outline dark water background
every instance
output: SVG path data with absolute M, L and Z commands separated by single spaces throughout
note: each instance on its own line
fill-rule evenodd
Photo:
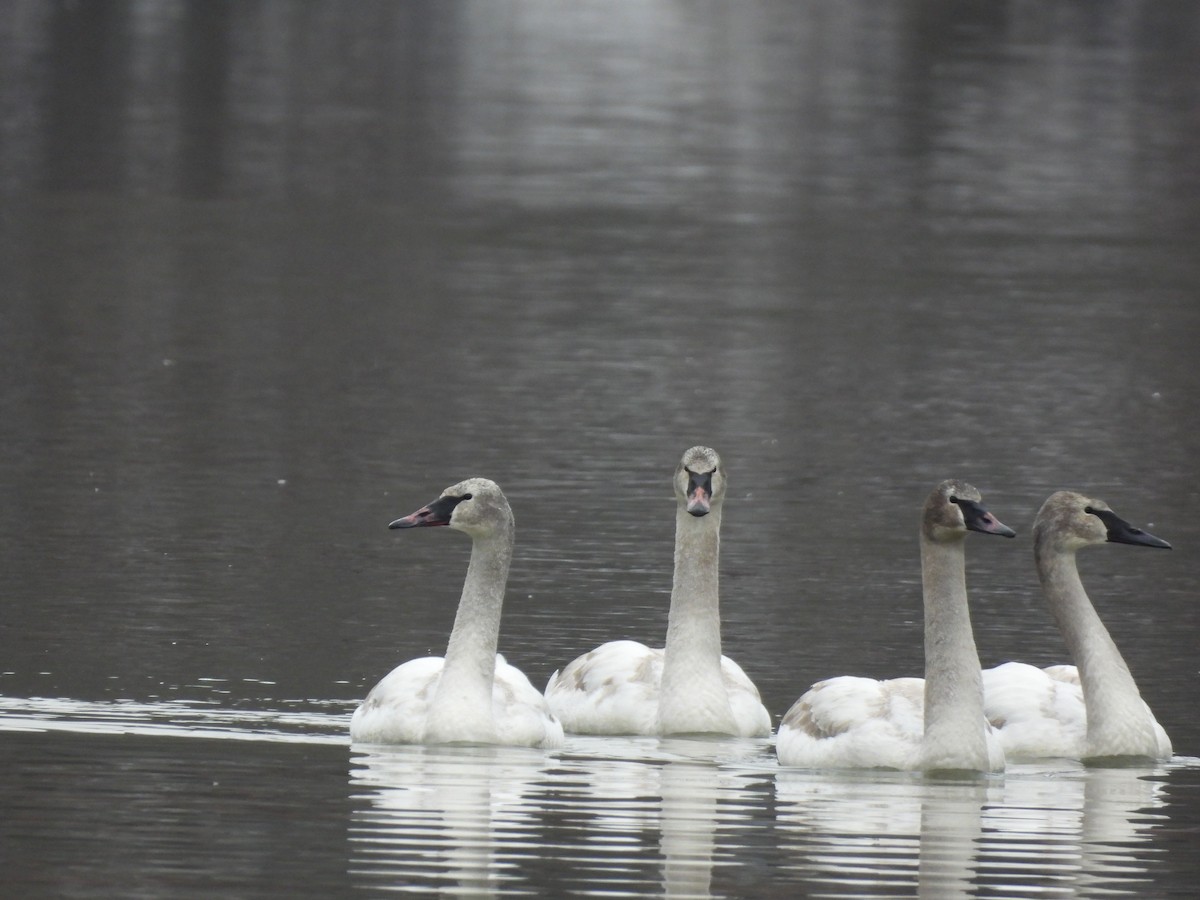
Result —
M 27 2 L 5 3 L 0 35 L 0 892 L 11 896 L 334 896 L 360 891 L 703 896 L 1091 896 L 1099 891 L 1190 898 L 1199 877 L 1200 495 L 1200 9 L 1190 2 L 469 3 Z M 1062 487 L 1087 490 L 1175 545 L 1170 554 L 1109 546 L 1083 555 L 1083 579 L 1181 758 L 1170 766 L 1120 773 L 1023 766 L 995 784 L 934 785 L 904 777 L 777 774 L 767 743 L 576 740 L 560 753 L 348 750 L 346 716 L 369 687 L 400 660 L 445 649 L 468 546 L 449 532 L 396 535 L 384 527 L 470 474 L 497 479 L 513 503 L 519 532 L 500 645 L 537 685 L 577 653 L 617 636 L 661 642 L 670 587 L 673 465 L 692 443 L 716 446 L 731 473 L 721 566 L 725 648 L 753 677 L 776 718 L 810 682 L 833 674 L 914 675 L 922 669 L 916 510 L 933 483 L 952 475 L 974 482 L 1017 541 L 971 540 L 968 568 L 982 662 L 1066 660 L 1033 576 L 1028 526 L 1043 498 Z

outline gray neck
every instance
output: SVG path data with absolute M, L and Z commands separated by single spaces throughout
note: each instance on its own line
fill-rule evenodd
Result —
M 734 733 L 734 722 L 721 670 L 722 655 L 719 604 L 719 553 L 721 508 L 716 504 L 705 517 L 693 517 L 680 505 L 677 510 L 674 572 L 659 707 L 659 722 L 661 733 Z
M 966 590 L 964 538 L 946 542 L 935 542 L 922 535 L 921 548 L 925 627 L 925 673 L 923 763 L 924 769 L 965 769 L 987 771 L 988 763 L 980 665 L 971 627 Z
M 1087 756 L 1155 755 L 1156 742 L 1153 717 L 1143 700 L 1125 661 L 1096 612 L 1080 580 L 1074 551 L 1052 551 L 1039 541 L 1035 546 L 1035 559 L 1045 597 L 1079 672 L 1087 717 Z
M 454 732 L 466 727 L 476 734 L 480 722 L 490 722 L 492 718 L 492 697 L 501 611 L 513 547 L 513 528 L 503 533 L 474 540 L 470 561 L 427 728 L 435 736 L 431 739 L 452 740 Z

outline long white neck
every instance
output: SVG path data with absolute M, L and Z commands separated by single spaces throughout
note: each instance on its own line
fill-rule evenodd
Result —
M 925 665 L 924 732 L 921 755 L 921 768 L 928 770 L 966 770 L 985 771 L 989 770 L 980 665 L 971 627 L 966 590 L 964 541 L 934 542 L 922 534 L 921 547 L 925 626 Z
M 426 740 L 430 742 L 470 741 L 487 742 L 494 737 L 492 698 L 501 611 L 514 541 L 513 528 L 499 534 L 474 540 L 470 560 L 441 675 L 426 725 Z
M 1044 594 L 1079 672 L 1087 718 L 1086 757 L 1128 756 L 1158 756 L 1154 717 L 1144 702 L 1125 661 L 1096 612 L 1080 580 L 1074 550 L 1053 551 L 1038 541 L 1035 545 L 1035 558 Z
M 674 573 L 658 713 L 659 731 L 664 734 L 693 733 L 737 733 L 721 669 L 721 643 L 719 601 L 719 554 L 721 507 L 715 504 L 708 514 L 698 518 L 690 515 L 681 504 L 677 509 Z

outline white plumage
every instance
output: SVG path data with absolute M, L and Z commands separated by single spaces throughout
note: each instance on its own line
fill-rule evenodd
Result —
M 569 732 L 584 734 L 612 734 L 643 735 L 660 734 L 659 711 L 666 648 L 651 648 L 633 640 L 619 640 L 606 643 L 583 655 L 552 676 L 546 691 L 553 708 Z M 721 690 L 703 698 L 698 691 L 687 701 L 694 720 L 679 733 L 727 733 L 742 736 L 764 736 L 770 732 L 770 719 L 754 684 L 735 661 L 724 655 L 720 657 Z M 730 730 L 723 708 L 727 704 L 734 724 Z
M 665 649 L 653 649 L 631 640 L 611 641 L 581 656 L 551 676 L 546 689 L 547 701 L 568 732 L 590 734 L 669 734 L 708 733 L 741 736 L 764 736 L 770 734 L 770 717 L 752 681 L 734 661 L 722 655 L 719 609 L 719 542 L 721 513 L 725 490 L 725 473 L 716 451 L 706 447 L 693 447 L 684 454 L 674 476 L 677 501 L 674 575 Z
M 1089 600 L 1078 574 L 1075 552 L 1084 547 L 1108 542 L 1167 548 L 1170 544 L 1119 519 L 1104 502 L 1075 492 L 1059 491 L 1046 500 L 1034 522 L 1034 554 L 1045 598 L 1078 666 L 1061 665 L 1040 669 L 1023 663 L 1008 663 L 983 672 L 986 716 L 998 730 L 1009 758 L 1066 757 L 1096 760 L 1115 757 L 1166 759 L 1173 753 L 1170 739 L 1143 700 L 1125 661 Z
M 395 668 L 377 684 L 351 718 L 351 739 L 365 743 L 474 743 L 553 747 L 563 743 L 563 730 L 542 696 L 519 669 L 507 663 L 496 651 L 502 603 L 515 536 L 515 524 L 509 505 L 498 485 L 486 479 L 473 478 L 446 489 L 437 501 L 391 524 L 393 528 L 447 525 L 472 537 L 472 553 L 446 656 L 413 659 Z
M 996 771 L 1004 768 L 1004 756 L 998 736 L 984 718 L 980 667 L 969 618 L 965 580 L 964 538 L 969 530 L 1008 536 L 1015 534 L 983 508 L 978 490 L 961 481 L 944 481 L 929 496 L 924 505 L 920 532 L 925 621 L 925 678 L 900 678 L 880 681 L 856 676 L 835 677 L 815 684 L 797 700 L 781 721 L 775 749 L 781 765 L 808 768 L 889 768 L 903 770 L 949 770 Z

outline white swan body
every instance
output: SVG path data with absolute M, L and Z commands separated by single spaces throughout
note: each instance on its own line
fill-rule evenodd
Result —
M 497 484 L 486 479 L 473 478 L 446 489 L 437 501 L 389 525 L 393 528 L 447 525 L 472 537 L 472 551 L 463 590 L 445 658 L 428 657 L 411 660 L 395 668 L 376 685 L 351 717 L 350 734 L 355 742 L 436 744 L 461 742 L 558 748 L 563 742 L 563 728 L 526 676 L 496 653 L 502 604 L 515 537 L 515 523 L 507 501 Z
M 991 772 L 1004 768 L 1004 756 L 1000 741 L 984 717 L 980 667 L 970 623 L 965 580 L 964 538 L 969 530 L 1012 537 L 1014 533 L 983 508 L 978 490 L 961 481 L 943 481 L 925 500 L 920 535 L 925 622 L 925 678 L 901 678 L 879 681 L 849 675 L 818 682 L 796 701 L 781 722 L 775 748 L 781 765 L 808 768 L 890 768 L 909 771 L 961 770 Z
M 639 735 L 705 733 L 745 736 L 766 736 L 770 731 L 770 719 L 754 684 L 737 663 L 725 655 L 720 657 L 720 689 L 709 690 L 703 698 L 698 692 L 686 701 L 694 706 L 685 714 L 659 721 L 666 648 L 652 648 L 633 640 L 619 640 L 606 643 L 583 655 L 552 676 L 546 691 L 552 707 L 570 733 Z
M 628 734 L 657 735 L 707 733 L 748 737 L 769 735 L 771 719 L 752 681 L 734 661 L 722 655 L 719 612 L 719 534 L 726 478 L 717 452 L 705 447 L 693 447 L 684 454 L 674 478 L 677 501 L 674 575 L 665 649 L 653 649 L 635 641 L 611 641 L 581 656 L 550 677 L 545 698 L 568 732 L 587 734 Z
M 1062 490 L 1047 498 L 1033 524 L 1035 559 L 1045 598 L 1078 666 L 1054 666 L 1043 670 L 1023 663 L 1008 663 L 983 672 L 986 716 L 998 730 L 1009 758 L 1066 757 L 1085 759 L 1125 758 L 1169 759 L 1173 753 L 1170 739 L 1142 698 L 1124 660 L 1088 598 L 1078 574 L 1075 553 L 1083 547 L 1107 542 L 1166 548 L 1171 545 L 1130 525 L 1115 515 L 1103 501 Z

